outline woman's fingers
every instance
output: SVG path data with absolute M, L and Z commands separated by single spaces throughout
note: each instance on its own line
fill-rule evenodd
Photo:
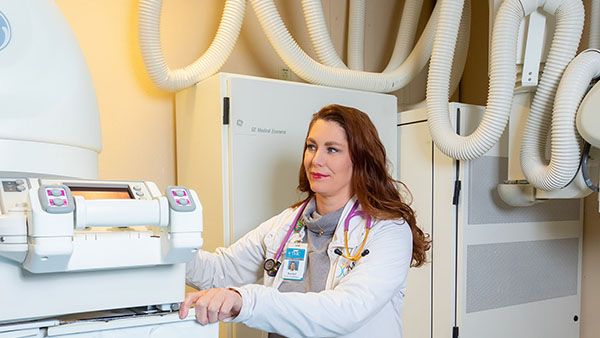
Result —
M 218 320 L 222 320 L 231 317 L 232 315 L 231 311 L 235 300 L 233 297 L 225 297 L 225 298 L 219 310 L 218 319 Z
M 233 316 L 237 316 L 241 310 L 243 304 L 243 300 L 241 295 L 237 290 L 233 289 L 228 289 L 231 291 L 234 301 L 232 308 L 232 312 Z
M 188 311 L 193 302 L 196 302 L 195 309 L 197 321 L 203 325 L 216 322 L 230 317 L 237 316 L 241 308 L 242 302 L 240 294 L 236 290 L 220 288 L 221 289 L 214 289 L 204 290 L 200 292 L 186 295 L 186 300 L 182 303 L 180 311 L 180 318 L 185 318 L 183 315 L 187 316 Z
M 208 314 L 207 314 L 209 302 L 212 298 L 216 289 L 205 290 L 205 293 L 198 299 L 197 299 L 195 308 L 196 316 L 197 321 L 201 324 L 204 325 L 208 324 Z
M 180 319 L 183 319 L 187 317 L 189 312 L 189 309 L 192 305 L 194 303 L 207 291 L 203 290 L 202 291 L 190 293 L 186 294 L 185 297 L 184 301 L 180 304 L 179 315 Z
M 221 307 L 219 315 L 219 321 L 230 317 L 234 317 L 238 315 L 241 309 L 242 303 L 242 299 L 240 294 L 236 290 L 232 289 L 227 289 L 227 296 Z
M 208 323 L 216 323 L 219 319 L 219 313 L 221 306 L 225 300 L 224 295 L 223 289 L 211 289 L 215 291 L 211 294 L 212 298 L 208 301 L 206 313 Z

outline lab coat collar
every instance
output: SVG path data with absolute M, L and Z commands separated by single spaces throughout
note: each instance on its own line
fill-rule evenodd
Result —
M 344 223 L 352 207 L 357 200 L 357 196 L 353 196 L 345 205 L 335 231 L 334 235 L 330 244 L 330 248 L 345 248 L 344 235 Z M 349 226 L 348 237 L 348 244 L 349 248 L 353 248 L 361 244 L 365 234 L 366 218 L 357 216 L 351 219 Z M 301 206 L 295 207 L 297 208 L 292 209 L 284 223 L 285 225 L 279 229 L 277 235 L 273 238 L 275 243 L 280 243 L 285 237 Z M 289 242 L 303 241 L 306 234 L 304 226 L 298 233 L 293 231 L 288 241 Z M 313 197 L 309 202 L 308 208 L 316 203 L 316 199 Z M 356 210 L 362 210 L 362 206 L 360 204 Z M 372 228 L 374 224 L 372 220 Z

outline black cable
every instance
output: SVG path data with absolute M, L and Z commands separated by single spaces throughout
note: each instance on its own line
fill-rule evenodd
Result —
M 581 168 L 583 177 L 586 184 L 590 189 L 596 192 L 600 192 L 598 186 L 594 185 L 589 176 L 588 168 L 587 165 L 589 157 L 589 153 L 591 148 L 591 144 L 587 142 L 585 142 L 583 152 L 582 151 Z

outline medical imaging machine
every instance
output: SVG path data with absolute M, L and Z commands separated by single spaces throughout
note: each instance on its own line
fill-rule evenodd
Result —
M 97 165 L 101 142 L 98 108 L 90 74 L 76 39 L 54 2 L 38 0 L 18 1 L 0 0 L 0 101 L 2 105 L 0 120 L 0 331 L 0 337 L 170 337 L 188 335 L 199 337 L 217 337 L 217 325 L 199 326 L 192 316 L 180 321 L 176 310 L 185 295 L 185 264 L 202 246 L 202 207 L 195 191 L 182 186 L 170 187 L 162 193 L 153 182 L 122 180 L 98 180 Z

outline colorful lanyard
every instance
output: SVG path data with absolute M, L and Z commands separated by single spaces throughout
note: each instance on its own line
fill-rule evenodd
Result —
M 281 263 L 279 259 L 286 244 L 291 234 L 294 230 L 299 231 L 302 226 L 302 224 L 299 220 L 310 200 L 307 200 L 301 207 L 290 227 L 286 235 L 274 257 L 274 258 L 266 260 L 264 264 L 264 268 L 268 275 L 272 277 L 276 275 Z
M 363 250 L 368 237 L 369 232 L 371 228 L 371 216 L 366 215 L 364 211 L 356 211 L 360 201 L 357 200 L 351 209 L 344 222 L 344 235 L 346 254 L 343 254 L 339 248 L 334 251 L 335 253 L 352 261 L 356 261 L 365 256 L 369 253 L 369 250 Z M 268 275 L 272 277 L 276 275 L 278 270 L 281 265 L 280 258 L 284 248 L 292 233 L 292 232 L 301 230 L 302 224 L 300 218 L 309 202 L 307 200 L 301 207 L 276 253 L 272 259 L 267 259 L 264 264 L 264 268 Z M 361 216 L 366 217 L 366 234 L 360 248 L 355 255 L 350 256 L 347 235 L 348 233 L 350 220 L 357 216 Z
M 295 218 L 288 231 L 277 252 L 276 253 L 274 258 L 277 262 L 281 256 L 283 249 L 289 238 L 294 230 L 299 231 L 302 226 L 302 223 L 300 222 L 300 218 L 304 211 L 309 201 L 306 201 L 301 207 Z

